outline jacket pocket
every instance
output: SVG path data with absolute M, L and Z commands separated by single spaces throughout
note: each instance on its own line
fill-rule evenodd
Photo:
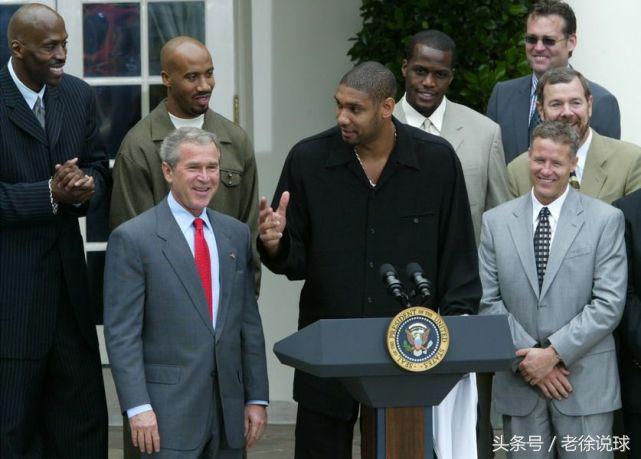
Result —
M 593 249 L 589 247 L 579 247 L 571 249 L 567 253 L 565 259 L 568 259 L 573 258 L 592 253 Z
M 230 187 L 235 187 L 240 185 L 242 178 L 242 171 L 235 170 L 231 169 L 225 169 L 221 168 L 220 173 L 220 177 L 221 181 L 225 186 Z
M 145 369 L 146 381 L 150 383 L 165 384 L 169 385 L 176 384 L 180 381 L 180 375 L 181 369 L 177 366 L 172 365 L 150 364 L 146 364 Z

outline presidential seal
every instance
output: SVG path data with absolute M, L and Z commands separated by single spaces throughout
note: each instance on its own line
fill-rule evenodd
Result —
M 420 372 L 428 370 L 440 363 L 445 356 L 449 346 L 449 331 L 443 319 L 437 312 L 425 307 L 409 307 L 396 315 L 389 325 L 386 339 L 387 347 L 391 357 L 397 365 L 409 371 Z

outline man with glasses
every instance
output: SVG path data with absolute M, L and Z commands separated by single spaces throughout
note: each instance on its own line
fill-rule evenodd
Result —
M 494 87 L 488 104 L 487 115 L 501 126 L 505 158 L 508 163 L 528 149 L 531 132 L 539 121 L 536 106 L 536 88 L 539 78 L 549 69 L 569 66 L 569 60 L 577 43 L 576 28 L 576 18 L 572 9 L 567 3 L 556 0 L 541 0 L 534 4 L 528 16 L 526 24 L 525 47 L 526 55 L 532 69 L 533 74 L 499 83 Z M 594 101 L 591 125 L 597 132 L 608 137 L 620 139 L 620 113 L 617 99 L 604 88 L 590 81 Z

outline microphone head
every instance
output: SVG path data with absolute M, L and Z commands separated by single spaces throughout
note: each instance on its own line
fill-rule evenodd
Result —
M 398 276 L 397 272 L 394 267 L 390 264 L 389 263 L 385 263 L 380 266 L 379 273 L 382 279 L 385 280 L 390 274 L 396 277 Z
M 414 262 L 407 264 L 406 270 L 407 274 L 411 279 L 417 273 L 421 275 L 423 274 L 423 270 L 419 264 L 415 262 Z

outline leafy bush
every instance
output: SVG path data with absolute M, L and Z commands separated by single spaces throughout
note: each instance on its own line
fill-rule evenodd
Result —
M 491 90 L 497 82 L 530 73 L 530 69 L 525 57 L 523 40 L 526 16 L 531 0 L 363 0 L 361 8 L 363 27 L 352 40 L 354 44 L 348 53 L 353 62 L 372 60 L 381 62 L 394 72 L 399 83 L 399 97 L 404 93 L 404 82 L 401 72 L 401 66 L 412 35 L 423 29 L 438 29 L 448 34 L 457 43 L 458 61 L 454 80 L 448 92 L 448 97 L 484 113 Z

